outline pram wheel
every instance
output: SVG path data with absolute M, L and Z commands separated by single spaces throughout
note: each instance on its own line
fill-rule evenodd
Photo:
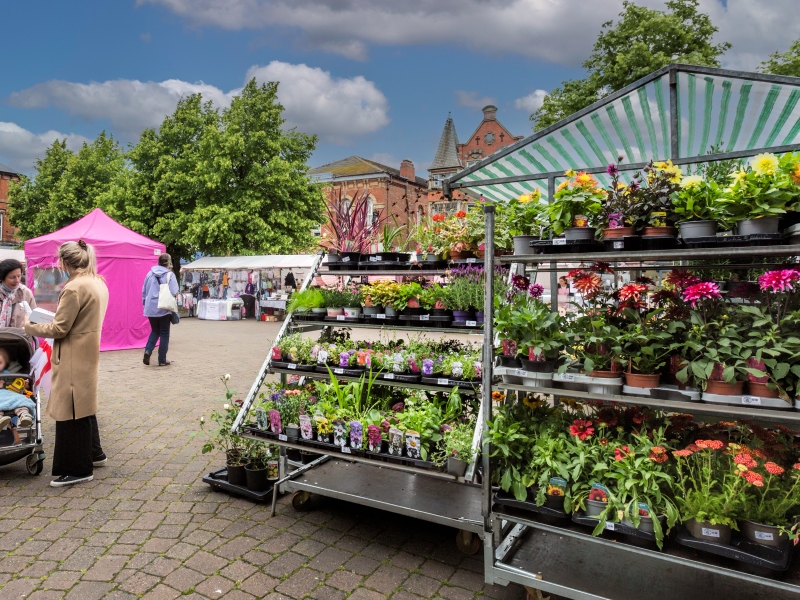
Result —
M 26 459 L 26 466 L 27 470 L 30 474 L 35 476 L 40 475 L 43 469 L 43 459 L 40 460 L 36 453 L 31 453 Z

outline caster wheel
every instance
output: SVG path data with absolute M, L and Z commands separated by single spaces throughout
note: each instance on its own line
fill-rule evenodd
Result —
M 309 510 L 309 502 L 311 495 L 309 492 L 303 491 L 297 491 L 292 495 L 291 499 L 291 503 L 294 509 L 300 512 L 304 512 Z
M 473 555 L 477 553 L 481 546 L 481 541 L 479 537 L 471 532 L 462 530 L 457 533 L 456 540 L 456 546 L 460 552 L 466 555 Z
M 26 467 L 29 474 L 36 476 L 42 473 L 44 460 L 40 460 L 36 454 L 30 454 L 26 459 Z

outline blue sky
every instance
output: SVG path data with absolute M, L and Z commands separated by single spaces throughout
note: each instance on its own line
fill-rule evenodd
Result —
M 312 167 L 355 154 L 397 166 L 402 158 L 411 158 L 421 172 L 432 159 L 447 113 L 451 110 L 461 139 L 468 137 L 481 118 L 480 106 L 491 101 L 499 107 L 498 118 L 517 136 L 531 133 L 528 116 L 543 94 L 565 79 L 580 76 L 580 61 L 587 55 L 603 21 L 613 18 L 622 8 L 618 0 L 303 0 L 43 0 L 4 3 L 3 45 L 7 52 L 4 76 L 0 81 L 0 161 L 26 173 L 55 137 L 65 137 L 73 149 L 105 129 L 125 143 L 135 142 L 144 126 L 157 126 L 182 94 L 199 91 L 223 107 L 251 75 L 260 80 L 281 80 L 279 92 L 290 125 L 321 136 Z M 720 29 L 720 38 L 735 43 L 724 66 L 752 68 L 770 52 L 785 48 L 800 35 L 800 20 L 784 18 L 794 12 L 792 1 L 700 0 Z M 639 0 L 641 4 L 661 8 L 662 0 Z

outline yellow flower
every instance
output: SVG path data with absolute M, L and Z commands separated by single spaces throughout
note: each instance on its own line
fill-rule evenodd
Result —
M 518 202 L 521 203 L 527 203 L 531 201 L 531 195 L 529 194 L 523 194 L 518 197 Z
M 556 191 L 559 191 L 565 188 L 569 185 L 569 181 L 565 180 L 557 186 Z
M 570 169 L 565 172 L 565 176 L 571 178 L 575 177 L 576 175 L 576 173 L 574 169 Z
M 617 189 L 620 190 L 625 189 L 626 187 L 626 185 L 622 182 L 617 182 Z
M 692 176 L 687 176 L 682 179 L 680 184 L 682 188 L 687 189 L 695 188 L 703 183 L 703 177 L 698 175 L 690 175 Z
M 777 156 L 771 153 L 762 153 L 754 157 L 752 161 L 752 166 L 757 175 L 774 175 L 779 163 Z
M 530 193 L 531 202 L 532 201 L 537 201 L 541 199 L 541 191 L 537 189 Z
M 654 162 L 653 165 L 654 168 L 661 170 L 665 169 L 667 167 L 667 163 L 662 161 L 658 161 L 660 162 Z M 670 164 L 671 166 L 671 162 L 670 160 Z
M 584 172 L 579 172 L 575 177 L 575 186 L 595 186 L 597 182 L 595 180 L 591 175 Z
M 746 178 L 747 174 L 747 172 L 743 170 L 740 170 L 735 173 L 732 175 L 734 185 L 742 181 Z
M 800 185 L 800 164 L 799 162 L 794 172 L 792 173 L 792 177 L 793 181 L 796 185 Z

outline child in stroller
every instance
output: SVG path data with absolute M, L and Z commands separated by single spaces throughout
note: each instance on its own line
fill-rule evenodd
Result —
M 16 426 L 26 428 L 32 426 L 33 418 L 32 412 L 36 404 L 27 396 L 31 393 L 26 391 L 25 386 L 15 386 L 16 381 L 7 385 L 4 377 L 0 382 L 0 384 L 5 389 L 0 389 L 0 432 L 11 425 L 14 417 L 16 417 Z M 11 372 L 7 369 L 10 365 L 10 356 L 6 349 L 0 347 L 0 374 L 7 374 Z

